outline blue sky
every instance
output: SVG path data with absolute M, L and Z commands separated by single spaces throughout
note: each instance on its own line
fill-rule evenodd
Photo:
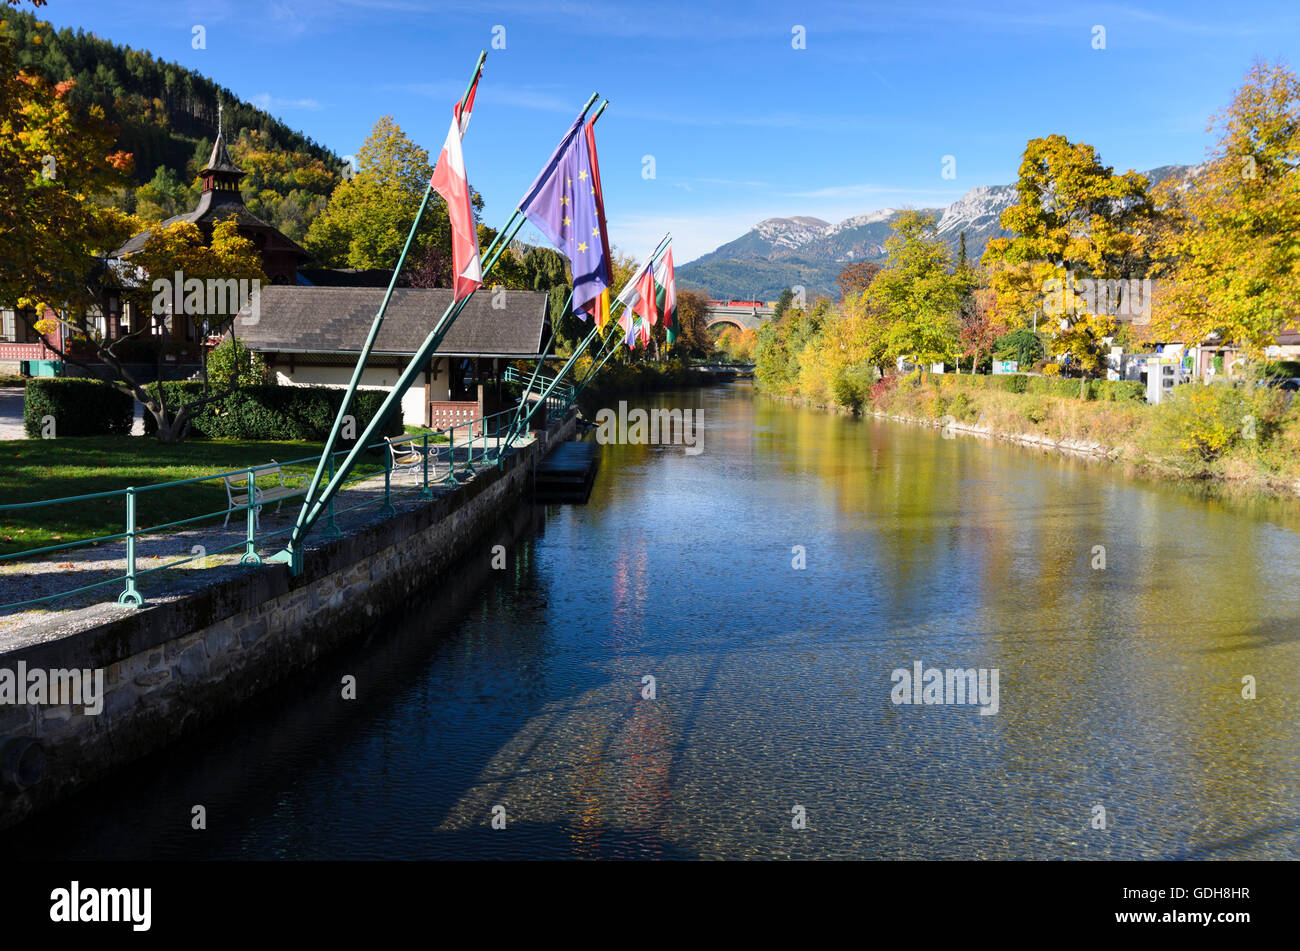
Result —
M 355 152 L 378 117 L 390 113 L 411 137 L 436 155 L 479 49 L 490 52 L 464 151 L 471 182 L 485 197 L 485 222 L 501 225 L 587 97 L 597 90 L 612 103 L 596 127 L 610 224 L 616 246 L 639 256 L 671 229 L 679 265 L 742 233 L 763 218 L 804 214 L 832 221 L 886 207 L 947 205 L 973 186 L 1011 182 L 1027 139 L 1056 132 L 1097 145 L 1104 161 L 1121 169 L 1200 161 L 1212 142 L 1205 125 L 1227 102 L 1255 57 L 1295 61 L 1300 33 L 1300 3 L 1290 2 L 1042 2 L 714 3 L 480 2 L 399 0 L 211 0 L 176 3 L 52 0 L 40 15 L 58 26 L 80 27 L 195 68 L 343 155 Z M 192 49 L 193 26 L 206 29 L 206 49 Z M 494 27 L 504 27 L 505 49 L 490 49 Z M 956 178 L 943 178 L 944 156 L 954 157 Z M 1105 49 L 1094 49 L 1095 26 L 1105 29 Z M 795 27 L 804 28 L 805 49 L 794 49 Z M 645 156 L 654 156 L 655 178 L 644 177 Z

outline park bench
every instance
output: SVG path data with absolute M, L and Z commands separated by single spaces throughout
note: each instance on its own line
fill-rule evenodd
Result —
M 228 507 L 223 528 L 228 526 L 231 513 L 248 505 L 250 481 L 254 506 L 255 527 L 260 519 L 260 512 L 263 505 L 276 500 L 278 513 L 284 499 L 302 493 L 302 489 L 286 485 L 283 473 L 279 465 L 274 459 L 271 464 L 254 468 L 254 480 L 257 474 L 275 476 L 278 480 L 278 485 L 266 488 L 259 487 L 251 480 L 247 472 L 222 476 L 228 499 Z
M 409 468 L 415 468 L 422 465 L 424 457 L 423 451 L 412 444 L 414 440 L 421 437 L 415 436 L 400 437 L 396 439 L 385 436 L 385 440 L 388 445 L 392 459 L 392 466 L 394 471 Z

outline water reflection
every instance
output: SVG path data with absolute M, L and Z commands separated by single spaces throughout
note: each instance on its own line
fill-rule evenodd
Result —
M 590 504 L 548 508 L 540 526 L 524 515 L 509 535 L 510 571 L 475 568 L 374 631 L 369 641 L 222 731 L 212 731 L 0 845 L 7 853 L 211 857 L 624 857 L 1149 858 L 1295 857 L 1300 840 L 1300 740 L 1296 736 L 1300 528 L 1294 504 L 1230 499 L 1124 476 L 1109 465 L 895 424 L 798 410 L 735 387 L 655 396 L 648 403 L 704 409 L 705 453 L 687 457 L 681 447 L 607 446 Z M 893 706 L 889 672 L 917 661 L 936 667 L 998 667 L 1002 711 L 986 718 L 971 707 Z M 202 838 L 185 835 L 191 802 L 208 802 L 213 820 Z M 349 671 L 364 688 L 355 707 L 341 709 L 334 686 Z M 1258 700 L 1241 698 L 1242 676 L 1258 679 Z M 1089 828 L 1095 804 L 1107 808 L 1108 829 Z M 807 809 L 808 829 L 791 829 L 792 806 Z M 657 699 L 642 698 L 645 676 L 655 677 Z M 505 830 L 489 825 L 496 806 L 505 808 Z M 807 568 L 792 568 L 794 546 L 803 546 Z

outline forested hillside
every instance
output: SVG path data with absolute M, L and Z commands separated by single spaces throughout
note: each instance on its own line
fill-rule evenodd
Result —
M 120 207 L 153 218 L 164 218 L 194 206 L 198 195 L 197 172 L 207 160 L 216 133 L 218 102 L 224 106 L 223 124 L 233 158 L 248 174 L 241 185 L 251 211 L 299 241 L 341 177 L 342 161 L 339 156 L 197 72 L 79 30 L 57 29 L 28 12 L 5 9 L 2 15 L 20 68 L 41 72 L 54 82 L 73 80 L 76 84 L 69 97 L 75 106 L 99 105 L 118 130 L 118 147 L 134 155 L 136 188 L 117 195 Z

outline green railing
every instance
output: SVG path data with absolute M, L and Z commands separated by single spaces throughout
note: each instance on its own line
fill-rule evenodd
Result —
M 505 382 L 525 384 L 526 391 L 522 398 L 527 398 L 528 392 L 536 392 L 528 386 L 528 382 L 520 372 L 513 366 L 508 366 L 502 377 Z M 551 396 L 557 396 L 567 404 L 571 404 L 574 396 L 574 387 L 570 384 L 561 382 L 552 392 Z M 554 382 L 554 376 L 549 376 L 544 373 L 538 373 L 534 382 L 543 388 Z
M 141 607 L 146 602 L 138 584 L 141 577 L 242 548 L 240 563 L 261 564 L 258 545 L 291 533 L 292 524 L 268 530 L 262 528 L 259 516 L 261 508 L 305 495 L 306 486 L 283 486 L 286 467 L 317 462 L 319 455 L 281 462 L 273 462 L 162 483 L 32 502 L 0 505 L 0 518 L 4 513 L 34 510 L 62 504 L 79 504 L 121 498 L 124 503 L 124 531 L 0 555 L 0 564 L 29 559 L 65 550 L 125 540 L 125 569 L 122 575 L 27 600 L 0 604 L 0 613 L 42 604 L 111 585 L 122 586 L 117 602 Z M 383 494 L 340 509 L 330 498 L 322 534 L 329 538 L 342 535 L 335 517 L 378 503 L 382 514 L 394 514 L 393 497 L 416 492 L 432 498 L 434 485 L 456 485 L 486 467 L 498 465 L 508 444 L 506 418 L 514 415 L 514 408 L 431 432 L 389 438 L 366 448 L 383 452 Z M 239 512 L 244 513 L 246 529 L 239 540 L 211 550 L 198 545 L 199 551 L 154 567 L 140 568 L 136 542 L 145 536 L 160 535 L 184 526 L 227 519 Z M 248 497 L 243 503 L 142 528 L 136 516 L 140 497 L 181 486 L 228 479 L 228 493 Z M 393 491 L 393 472 L 420 469 L 418 484 Z M 365 472 L 348 477 L 345 486 L 379 477 L 379 472 Z M 343 448 L 330 454 L 328 465 L 331 478 L 339 457 L 351 451 Z

